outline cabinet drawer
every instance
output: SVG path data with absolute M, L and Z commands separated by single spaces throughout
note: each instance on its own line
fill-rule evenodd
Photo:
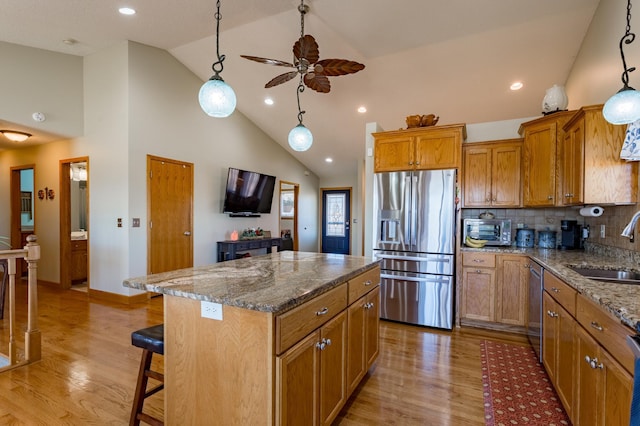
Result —
M 550 273 L 546 271 L 544 273 L 544 289 L 573 316 L 576 317 L 576 297 L 577 291 Z
M 626 343 L 626 336 L 635 334 L 634 330 L 622 324 L 620 320 L 607 313 L 599 306 L 582 295 L 578 295 L 577 300 L 577 319 L 584 329 L 590 334 L 630 373 L 634 374 L 634 357 L 632 352 Z
M 465 252 L 463 255 L 463 266 L 495 268 L 496 264 L 496 258 L 495 254 L 489 253 Z
M 71 240 L 71 250 L 76 251 L 86 251 L 87 247 L 87 240 Z
M 276 321 L 276 353 L 278 356 L 310 333 L 338 314 L 347 307 L 348 287 L 346 282 L 337 287 L 281 315 L 277 316 Z
M 350 305 L 371 290 L 380 284 L 380 268 L 378 267 L 363 273 L 348 281 L 348 305 Z

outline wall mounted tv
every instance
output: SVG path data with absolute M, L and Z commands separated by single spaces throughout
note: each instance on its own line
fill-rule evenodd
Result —
M 262 213 L 270 213 L 276 179 L 274 176 L 267 175 L 256 172 L 247 171 L 234 168 L 229 168 L 228 172 L 223 209 L 223 213 L 228 213 L 232 216 L 258 216 Z

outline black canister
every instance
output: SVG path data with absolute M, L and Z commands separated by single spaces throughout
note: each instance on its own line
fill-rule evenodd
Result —
M 552 249 L 556 248 L 556 231 L 548 230 L 542 230 L 538 232 L 538 248 L 547 248 Z
M 530 248 L 534 247 L 535 237 L 535 230 L 528 228 L 519 228 L 516 232 L 516 247 L 526 248 Z

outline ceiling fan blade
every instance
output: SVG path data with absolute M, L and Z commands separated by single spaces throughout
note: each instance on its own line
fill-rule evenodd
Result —
M 265 85 L 265 88 L 268 88 L 273 87 L 286 82 L 294 78 L 298 73 L 297 71 L 290 71 L 292 72 L 285 73 L 277 76 L 270 81 Z
M 290 63 L 278 60 L 258 57 L 245 55 L 239 55 L 242 57 L 246 59 L 266 64 L 270 65 L 281 66 L 290 67 L 294 67 L 294 65 Z
M 317 62 L 319 58 L 319 49 L 318 45 L 313 36 L 309 35 L 304 35 L 306 36 L 300 38 L 293 46 L 293 53 L 295 58 L 300 59 L 305 59 L 311 64 Z
M 311 77 L 307 74 L 304 78 L 304 82 L 306 86 L 315 91 L 322 93 L 329 93 L 331 86 L 329 80 L 326 76 L 315 74 Z
M 365 68 L 363 64 L 353 61 L 341 59 L 325 59 L 315 63 L 315 73 L 326 76 L 338 76 L 355 73 Z M 322 67 L 321 71 L 318 66 Z

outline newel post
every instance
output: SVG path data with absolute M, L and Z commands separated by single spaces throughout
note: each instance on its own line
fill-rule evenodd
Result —
M 36 235 L 29 235 L 27 238 L 27 244 L 25 247 L 27 254 L 25 258 L 28 264 L 28 318 L 27 329 L 25 333 L 25 357 L 27 362 L 33 362 L 41 359 L 41 334 L 38 325 L 37 284 L 37 263 L 40 258 L 40 247 L 37 241 Z

